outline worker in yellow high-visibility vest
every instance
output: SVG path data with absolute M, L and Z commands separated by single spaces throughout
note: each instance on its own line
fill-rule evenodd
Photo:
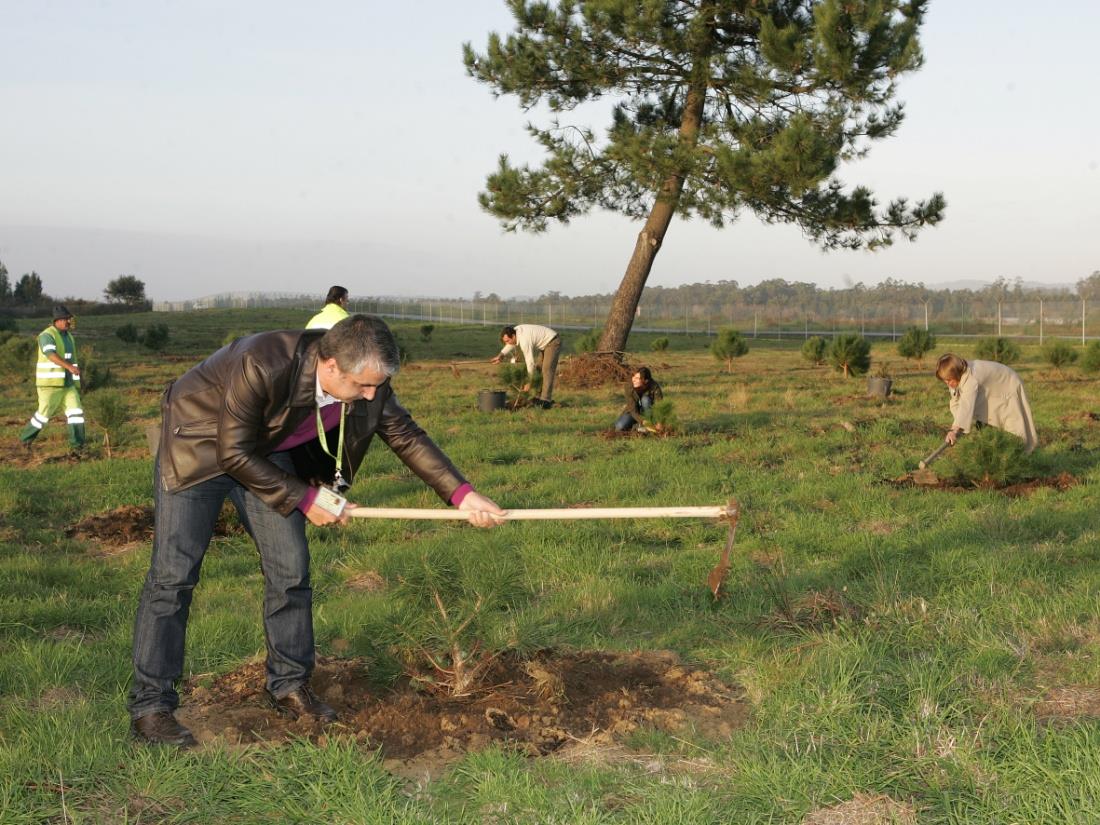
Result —
M 38 335 L 38 358 L 36 368 L 36 383 L 39 403 L 38 408 L 19 436 L 28 449 L 50 418 L 63 408 L 67 419 L 69 444 L 74 453 L 79 453 L 85 444 L 85 422 L 79 390 L 80 373 L 72 331 L 73 317 L 64 305 L 55 305 L 53 309 L 53 323 Z

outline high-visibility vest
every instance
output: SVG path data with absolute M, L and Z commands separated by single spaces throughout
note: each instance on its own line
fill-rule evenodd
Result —
M 66 362 L 77 367 L 75 342 L 71 334 L 61 332 L 52 324 L 39 335 L 48 334 L 54 340 L 52 345 L 39 346 L 36 374 L 36 385 L 40 387 L 64 387 L 70 374 L 67 370 L 53 362 L 47 357 L 49 353 L 55 353 Z M 80 380 L 79 376 L 73 375 L 71 380 L 78 385 Z
M 337 303 L 329 303 L 324 306 L 321 311 L 312 317 L 307 324 L 307 329 L 314 329 L 318 328 L 329 329 L 337 323 L 345 318 L 349 317 L 349 313 Z

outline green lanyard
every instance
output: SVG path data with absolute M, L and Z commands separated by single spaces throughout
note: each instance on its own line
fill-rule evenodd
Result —
M 341 401 L 340 419 L 337 450 L 335 455 L 328 450 L 326 433 L 323 424 L 320 405 L 316 411 L 316 420 L 318 437 L 322 450 L 335 461 L 334 487 L 339 488 L 343 482 L 342 471 L 342 458 L 344 450 L 344 428 L 347 409 L 345 403 Z

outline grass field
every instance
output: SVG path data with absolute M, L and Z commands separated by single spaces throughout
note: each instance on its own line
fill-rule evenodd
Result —
M 107 366 L 133 412 L 131 438 L 107 461 L 94 418 L 88 459 L 67 462 L 62 420 L 52 420 L 33 459 L 22 459 L 12 445 L 35 405 L 31 376 L 5 375 L 0 404 L 5 431 L 0 481 L 0 822 L 247 822 L 1092 823 L 1100 821 L 1100 521 L 1095 510 L 1100 438 L 1098 384 L 1072 369 L 1062 378 L 1041 368 L 1035 349 L 1018 366 L 1031 399 L 1042 446 L 1035 460 L 1041 475 L 1073 474 L 1079 484 L 1014 498 L 991 490 L 956 492 L 891 485 L 937 444 L 949 422 L 946 390 L 879 343 L 872 354 L 892 364 L 897 394 L 884 404 L 864 398 L 864 383 L 806 365 L 793 344 L 760 341 L 726 373 L 699 339 L 674 338 L 668 352 L 651 353 L 647 336 L 631 340 L 633 364 L 648 364 L 675 405 L 681 428 L 673 438 L 603 438 L 622 405 L 619 388 L 557 390 L 558 407 L 487 415 L 476 410 L 477 390 L 497 386 L 495 367 L 473 365 L 452 376 L 449 360 L 490 357 L 498 347 L 494 328 L 437 326 L 429 342 L 420 341 L 419 324 L 394 325 L 413 358 L 394 382 L 400 399 L 478 488 L 506 507 L 623 506 L 721 504 L 735 495 L 744 509 L 725 595 L 716 602 L 704 584 L 725 537 L 721 525 L 681 521 L 518 523 L 483 532 L 459 524 L 359 522 L 341 531 L 311 531 L 317 643 L 324 656 L 375 657 L 371 633 L 393 598 L 386 573 L 419 552 L 454 553 L 520 569 L 521 595 L 510 603 L 509 620 L 542 646 L 573 650 L 670 651 L 720 677 L 748 708 L 744 725 L 723 734 L 690 724 L 677 732 L 647 727 L 581 758 L 532 758 L 499 746 L 469 753 L 427 782 L 391 774 L 372 742 L 336 735 L 264 747 L 217 743 L 185 753 L 137 746 L 129 738 L 125 708 L 133 614 L 150 543 L 106 555 L 93 539 L 66 536 L 69 525 L 120 506 L 150 504 L 151 465 L 139 429 L 154 422 L 162 385 L 236 334 L 296 325 L 302 313 L 260 310 L 88 318 L 75 330 L 86 362 Z M 190 676 L 225 674 L 263 656 L 261 575 L 248 536 L 233 532 L 210 547 L 189 624 L 187 667 Z M 351 494 L 359 503 L 382 506 L 440 507 L 437 498 L 377 444 Z M 172 327 L 167 352 L 158 355 L 116 339 L 116 326 L 165 321 Z M 365 591 L 348 583 L 379 570 L 383 586 Z

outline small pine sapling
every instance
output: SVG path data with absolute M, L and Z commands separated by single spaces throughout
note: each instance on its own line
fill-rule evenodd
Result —
M 653 340 L 651 344 L 651 350 L 654 352 L 663 352 L 667 350 L 670 344 L 670 339 L 667 337 L 660 337 Z
M 989 337 L 978 342 L 975 351 L 978 359 L 998 362 L 1005 365 L 1009 365 L 1018 361 L 1021 356 L 1020 348 L 1010 339 L 999 337 Z
M 1094 374 L 1100 371 L 1100 340 L 1095 340 L 1090 342 L 1086 347 L 1081 362 L 1081 367 L 1083 371 L 1089 374 Z
M 529 649 L 522 627 L 514 620 L 515 609 L 526 596 L 521 567 L 516 557 L 500 554 L 468 553 L 464 548 L 434 547 L 429 553 L 401 554 L 386 573 L 387 580 L 397 581 L 391 595 L 394 606 L 391 623 L 410 677 L 424 689 L 453 698 L 468 696 L 481 688 L 485 674 L 494 661 L 509 650 Z
M 1079 356 L 1079 352 L 1067 342 L 1055 340 L 1045 345 L 1042 350 L 1042 356 L 1044 361 L 1055 369 L 1060 376 L 1064 377 L 1063 368 L 1075 362 Z
M 434 324 L 424 324 L 420 326 L 419 331 L 421 341 L 426 343 L 429 342 L 434 331 Z
M 812 336 L 805 341 L 801 348 L 801 353 L 803 358 L 815 366 L 819 366 L 825 364 L 826 356 L 827 343 L 826 339 L 820 336 Z
M 716 359 L 725 361 L 728 372 L 732 373 L 732 364 L 734 359 L 745 355 L 749 350 L 748 344 L 740 332 L 730 328 L 720 330 L 716 339 L 710 346 L 711 351 Z
M 948 452 L 941 475 L 954 481 L 978 487 L 1000 487 L 1026 479 L 1033 474 L 1033 462 L 1026 452 L 1026 444 L 1021 438 L 996 427 L 984 427 L 962 439 Z
M 918 368 L 922 368 L 924 356 L 936 347 L 936 337 L 929 331 L 915 326 L 907 329 L 898 342 L 897 351 L 902 357 L 915 360 Z
M 869 341 L 864 337 L 854 334 L 846 334 L 835 337 L 828 349 L 828 360 L 835 370 L 842 372 L 844 377 L 857 376 L 866 373 L 870 367 L 870 356 L 871 346 Z
M 133 431 L 131 423 L 132 413 L 128 405 L 120 393 L 114 390 L 103 390 L 88 396 L 86 403 L 89 409 L 91 420 L 101 427 L 104 433 L 104 450 L 108 459 L 112 458 L 112 449 L 124 445 Z
M 653 429 L 662 434 L 669 434 L 675 431 L 679 426 L 679 421 L 675 411 L 673 402 L 668 399 L 662 399 L 653 405 L 644 419 L 647 425 L 651 425 Z

